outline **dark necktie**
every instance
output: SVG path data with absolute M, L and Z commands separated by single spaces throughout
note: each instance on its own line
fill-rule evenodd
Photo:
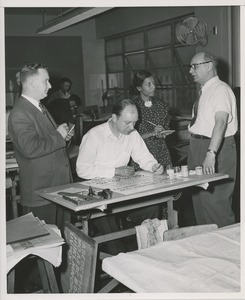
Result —
M 39 106 L 43 114 L 45 115 L 55 128 L 57 128 L 57 125 L 52 117 L 44 105 L 40 102 L 39 101 Z
M 199 101 L 202 93 L 202 89 L 200 88 L 198 92 L 198 97 L 194 103 L 193 108 L 193 110 L 194 114 L 192 119 L 190 123 L 190 126 L 193 126 L 196 120 L 197 116 Z

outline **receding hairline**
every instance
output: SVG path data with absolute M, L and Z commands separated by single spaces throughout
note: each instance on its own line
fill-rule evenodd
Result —
M 117 102 L 113 105 L 112 114 L 114 114 L 118 116 L 120 116 L 123 111 L 124 111 L 126 107 L 131 106 L 136 108 L 137 111 L 137 107 L 134 102 L 130 99 L 124 99 L 122 100 L 121 100 Z

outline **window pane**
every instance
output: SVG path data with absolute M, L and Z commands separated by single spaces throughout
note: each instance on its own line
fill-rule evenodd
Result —
M 195 47 L 182 47 L 178 48 L 175 48 L 174 54 L 175 64 L 175 80 L 176 84 L 189 84 L 194 82 L 193 78 L 189 72 L 189 66 L 191 59 L 195 54 Z
M 189 66 L 192 58 L 196 53 L 196 48 L 193 46 L 185 46 L 183 47 L 179 47 L 174 49 L 175 51 L 175 57 L 181 61 L 183 65 L 185 65 Z
M 159 46 L 166 45 L 171 43 L 171 27 L 169 26 L 163 26 L 165 27 L 156 28 L 148 31 L 148 47 L 154 47 Z
M 107 59 L 107 62 L 108 72 L 112 73 L 111 72 L 123 71 L 123 63 L 122 56 L 114 56 L 116 57 L 111 57 Z
M 171 50 L 169 49 L 160 49 L 162 50 L 150 51 L 148 53 L 148 68 L 152 68 L 167 67 L 171 67 L 171 63 L 172 59 Z
M 172 88 L 166 88 L 162 89 L 157 89 L 156 92 L 156 97 L 166 103 L 169 107 L 173 107 L 174 105 L 173 91 Z
M 161 69 L 151 70 L 151 72 L 155 75 L 156 79 L 156 84 L 159 85 L 168 85 L 172 84 L 172 69 L 170 68 L 163 68 L 165 69 Z
M 109 55 L 120 53 L 122 52 L 122 39 L 120 38 L 118 39 L 114 39 L 106 41 L 106 54 Z
M 144 36 L 143 32 L 139 32 L 141 33 L 138 33 L 126 36 L 125 39 L 125 51 L 128 52 L 137 50 L 141 50 L 144 49 Z
M 131 69 L 134 70 L 144 69 L 145 67 L 145 54 L 143 53 L 139 53 L 141 54 L 129 55 L 126 56 L 126 60 L 130 66 Z
M 181 113 L 191 114 L 192 107 L 194 102 L 196 98 L 196 87 L 194 86 L 190 87 L 190 86 L 186 87 L 177 87 L 176 90 L 176 106 Z

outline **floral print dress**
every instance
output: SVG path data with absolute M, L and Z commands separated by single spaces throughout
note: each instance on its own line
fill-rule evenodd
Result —
M 140 135 L 153 131 L 154 126 L 146 121 L 149 121 L 157 125 L 162 125 L 166 130 L 169 129 L 169 124 L 170 122 L 168 106 L 163 102 L 155 98 L 151 98 L 152 106 L 148 107 L 144 106 L 144 101 L 139 97 L 134 100 L 134 101 L 138 109 L 139 119 L 135 127 L 138 131 Z M 165 165 L 171 163 L 171 159 L 169 151 L 166 142 L 164 138 L 159 138 L 151 136 L 145 139 L 144 140 L 149 150 L 154 157 L 160 164 Z M 135 168 L 136 171 L 140 170 L 139 165 L 133 161 L 131 163 Z

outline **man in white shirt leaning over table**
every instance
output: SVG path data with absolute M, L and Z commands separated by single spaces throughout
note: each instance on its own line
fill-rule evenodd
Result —
M 92 128 L 83 138 L 79 149 L 79 153 L 76 165 L 76 169 L 78 176 L 84 179 L 91 179 L 97 177 L 105 177 L 110 178 L 116 175 L 123 176 L 129 176 L 134 174 L 134 168 L 128 165 L 130 157 L 140 165 L 141 169 L 159 174 L 162 174 L 163 168 L 155 159 L 149 151 L 140 135 L 134 128 L 135 125 L 138 120 L 138 112 L 134 103 L 130 99 L 125 99 L 117 102 L 113 107 L 112 117 L 105 123 Z M 128 215 L 135 225 L 141 224 L 143 220 L 148 219 L 159 218 L 160 211 L 158 206 L 155 205 L 150 207 L 139 209 L 128 214 Z M 103 219 L 99 218 L 94 221 L 95 226 L 103 233 L 107 233 L 108 227 L 104 226 Z M 114 216 L 112 216 L 109 223 L 111 224 L 114 220 Z M 116 229 L 110 228 L 114 231 Z

